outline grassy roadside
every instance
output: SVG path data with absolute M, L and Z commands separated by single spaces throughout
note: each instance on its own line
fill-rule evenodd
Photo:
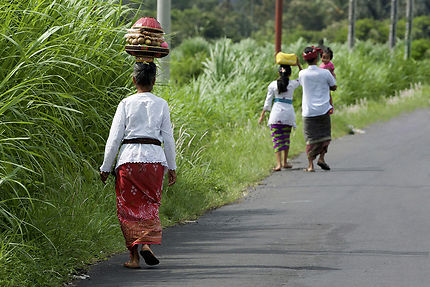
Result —
M 334 136 L 337 137 L 341 136 L 350 131 L 350 124 L 356 128 L 362 128 L 374 122 L 385 121 L 390 119 L 403 113 L 409 112 L 421 108 L 425 108 L 430 106 L 430 86 L 426 85 L 424 86 L 417 84 L 409 89 L 397 92 L 395 96 L 386 99 L 375 101 L 362 101 L 358 104 L 345 107 L 344 109 L 335 114 L 334 121 L 343 128 L 334 130 Z
M 123 239 L 117 222 L 112 178 L 106 186 L 101 185 L 95 173 L 90 182 L 85 177 L 66 180 L 74 186 L 64 187 L 64 191 L 73 191 L 65 197 L 58 190 L 58 201 L 63 203 L 61 209 L 39 202 L 34 202 L 35 218 L 44 222 L 33 222 L 34 226 L 43 226 L 43 235 L 38 238 L 29 238 L 26 244 L 12 249 L 13 256 L 0 253 L 0 264 L 4 267 L 0 275 L 2 286 L 58 286 L 63 282 L 71 280 L 74 274 L 79 274 L 92 262 L 106 258 L 109 254 L 125 251 Z M 245 122 L 227 126 L 222 130 L 212 132 L 199 140 L 202 147 L 196 153 L 193 160 L 187 163 L 194 168 L 187 170 L 187 164 L 181 164 L 182 170 L 178 170 L 179 179 L 174 188 L 165 189 L 161 211 L 161 218 L 165 227 L 184 220 L 196 218 L 208 210 L 236 200 L 241 197 L 246 189 L 270 174 L 270 170 L 275 161 L 267 126 L 259 126 L 256 118 Z M 430 86 L 417 86 L 412 90 L 403 91 L 385 101 L 363 101 L 357 105 L 348 106 L 333 115 L 334 137 L 340 137 L 348 133 L 351 125 L 358 128 L 362 128 L 374 122 L 386 120 L 407 111 L 430 106 Z M 300 117 L 298 113 L 298 127 L 293 134 L 291 152 L 292 156 L 300 154 L 304 149 Z M 15 258 L 14 262 L 3 261 L 8 258 Z M 205 162 L 204 158 L 211 158 L 213 162 Z M 190 140 L 183 142 L 190 146 Z M 34 247 L 44 245 L 43 249 Z
M 240 125 L 232 126 L 212 135 L 212 144 L 205 147 L 203 156 L 214 160 L 210 163 L 206 163 L 203 173 L 211 173 L 212 182 L 208 182 L 208 190 L 204 182 L 196 183 L 196 189 L 191 192 L 183 189 L 180 180 L 175 190 L 166 192 L 161 210 L 161 214 L 164 224 L 168 225 L 182 220 L 194 218 L 209 209 L 217 207 L 242 197 L 247 188 L 270 174 L 271 167 L 276 163 L 271 145 L 269 130 L 266 126 L 258 126 L 256 118 Z M 394 96 L 385 100 L 371 101 L 363 101 L 358 104 L 345 107 L 341 110 L 337 110 L 333 116 L 333 127 L 332 134 L 335 139 L 350 133 L 352 128 L 362 128 L 373 123 L 388 120 L 403 113 L 430 106 L 430 86 L 423 86 L 417 85 L 410 89 L 399 92 Z M 297 113 L 297 128 L 292 134 L 291 157 L 295 157 L 304 151 L 305 147 L 302 130 L 301 114 Z M 177 193 L 187 192 L 186 197 Z M 199 184 L 204 191 L 199 192 Z

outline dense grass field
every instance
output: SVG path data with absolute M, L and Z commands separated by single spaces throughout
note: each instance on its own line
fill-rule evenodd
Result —
M 59 0 L 55 1 L 27 0 L 23 1 L 0 1 L 0 286 L 59 286 L 89 263 L 125 249 L 116 216 L 113 179 L 105 186 L 98 180 L 98 168 L 102 162 L 104 146 L 115 109 L 120 100 L 134 92 L 130 76 L 133 59 L 124 52 L 124 34 L 135 18 L 134 11 L 109 0 L 100 5 L 98 1 Z M 169 225 L 198 216 L 207 210 L 241 197 L 248 187 L 268 175 L 274 159 L 267 127 L 258 125 L 257 120 L 265 98 L 267 85 L 276 78 L 276 66 L 273 61 L 273 44 L 259 45 L 249 38 L 236 44 L 225 38 L 213 43 L 198 38 L 188 40 L 172 51 L 172 83 L 168 86 L 157 85 L 154 93 L 169 101 L 177 146 L 178 183 L 164 190 L 161 214 L 163 225 Z M 429 88 L 413 85 L 417 83 L 427 84 L 430 78 L 429 59 L 418 61 L 404 61 L 401 42 L 392 54 L 385 46 L 359 41 L 353 52 L 348 51 L 345 44 L 328 43 L 333 50 L 339 89 L 334 93 L 336 137 L 347 133 L 350 125 L 360 127 L 371 122 L 387 118 L 404 110 L 429 105 Z M 293 136 L 292 153 L 297 154 L 303 150 L 300 117 L 301 90 L 297 89 L 294 104 L 297 112 L 298 126 Z M 308 43 L 300 41 L 284 46 L 284 51 L 299 54 Z M 414 92 L 398 92 L 412 87 Z M 295 78 L 298 69 L 293 68 Z

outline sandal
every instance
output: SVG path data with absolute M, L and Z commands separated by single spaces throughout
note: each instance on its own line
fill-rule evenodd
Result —
M 287 163 L 288 164 L 281 166 L 286 169 L 291 169 L 293 166 L 292 165 Z
M 316 172 L 314 171 L 316 170 L 312 169 L 305 168 L 304 171 L 307 172 Z
M 319 166 L 324 170 L 330 170 L 330 168 L 328 164 L 324 162 L 317 162 L 318 167 Z
M 150 249 L 142 249 L 140 252 L 140 254 L 143 258 L 146 264 L 151 266 L 160 264 L 159 263 L 159 260 L 158 260 Z

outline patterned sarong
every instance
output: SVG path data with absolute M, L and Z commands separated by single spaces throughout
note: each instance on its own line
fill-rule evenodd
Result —
M 277 152 L 288 149 L 290 144 L 290 137 L 291 129 L 292 127 L 288 125 L 278 124 L 272 124 L 271 127 L 273 147 L 275 151 L 276 152 Z
M 162 230 L 161 224 L 159 218 L 159 208 L 161 201 L 162 184 L 164 173 L 164 167 L 159 163 L 126 163 L 117 168 L 116 188 L 117 204 L 117 213 L 120 224 L 126 243 L 127 248 L 131 249 L 135 244 L 161 244 Z
M 327 152 L 331 139 L 331 121 L 329 113 L 320 116 L 312 117 L 303 117 L 303 130 L 306 143 L 306 152 L 309 158 L 313 160 L 315 159 L 317 155 Z

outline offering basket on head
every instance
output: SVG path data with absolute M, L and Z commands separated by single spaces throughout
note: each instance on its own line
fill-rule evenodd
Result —
M 278 52 L 276 55 L 276 63 L 279 65 L 286 65 L 295 66 L 297 63 L 297 56 L 294 54 L 289 54 L 281 52 Z
M 155 18 L 149 17 L 142 17 L 131 28 L 126 31 L 128 32 L 125 36 L 127 43 L 124 50 L 131 55 L 136 57 L 136 62 L 152 62 L 154 58 L 161 58 L 167 56 L 169 53 L 169 48 L 167 43 L 164 38 L 164 32 L 159 22 Z

